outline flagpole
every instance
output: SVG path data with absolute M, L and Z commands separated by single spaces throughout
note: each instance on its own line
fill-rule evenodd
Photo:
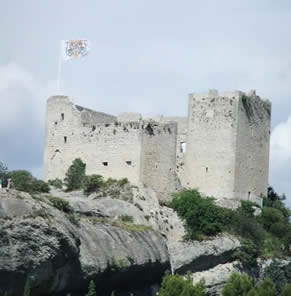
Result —
M 60 96 L 60 90 L 61 74 L 62 58 L 62 57 L 61 53 L 62 54 L 61 50 L 62 52 L 62 41 L 61 41 L 59 50 L 59 54 L 58 69 L 57 84 L 57 92 Z

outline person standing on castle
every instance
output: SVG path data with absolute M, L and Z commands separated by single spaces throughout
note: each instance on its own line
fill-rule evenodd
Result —
M 0 177 L 0 189 L 2 189 L 2 179 Z

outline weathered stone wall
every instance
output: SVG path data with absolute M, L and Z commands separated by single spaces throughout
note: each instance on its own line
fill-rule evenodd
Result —
M 187 148 L 187 130 L 188 118 L 186 117 L 162 117 L 161 121 L 163 122 L 167 122 L 172 121 L 177 122 L 177 134 L 176 155 L 176 171 L 177 175 L 183 184 L 185 179 L 184 172 L 185 156 Z
M 150 121 L 144 124 L 144 129 L 142 147 L 142 157 L 141 166 L 142 182 L 145 184 L 149 184 L 161 200 L 169 200 L 173 192 L 177 190 L 176 169 L 176 157 L 177 127 L 177 123 L 171 122 L 162 124 L 152 121 Z
M 67 98 L 51 98 L 48 100 L 47 113 L 47 126 L 44 174 L 45 180 L 57 178 L 64 178 L 66 172 L 74 159 L 80 157 L 86 164 L 86 174 L 99 174 L 105 177 L 118 178 L 127 177 L 131 182 L 136 184 L 139 182 L 141 143 L 141 134 L 139 122 L 133 123 L 119 123 L 115 121 L 116 117 L 102 113 L 94 112 L 90 113 L 87 109 L 76 106 Z
M 207 94 L 189 94 L 189 101 L 188 129 L 187 142 L 187 148 L 185 160 L 185 175 L 184 186 L 197 188 L 203 193 L 220 198 L 224 197 L 233 198 L 235 161 L 235 142 L 237 129 L 236 126 L 236 107 L 238 96 L 238 92 L 223 94 L 221 98 L 216 91 L 211 91 Z
M 217 91 L 212 90 L 207 94 L 189 94 L 189 101 L 188 132 L 185 166 L 185 186 L 195 187 L 205 194 L 224 200 L 224 206 L 227 199 L 248 199 L 260 203 L 259 195 L 267 193 L 268 179 L 270 123 L 271 106 L 269 102 L 262 100 L 252 90 L 248 97 L 241 91 L 225 92 L 219 96 Z
M 271 109 L 271 104 L 267 101 L 262 100 L 256 95 L 255 91 L 251 91 L 248 96 L 244 95 L 240 97 L 238 107 L 238 116 L 236 154 L 235 181 L 235 194 L 238 199 L 248 199 L 256 202 L 260 194 L 267 195 L 268 180 L 269 158 L 270 123 Z

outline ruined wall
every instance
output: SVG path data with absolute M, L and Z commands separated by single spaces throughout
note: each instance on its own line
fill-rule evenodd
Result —
M 219 198 L 234 198 L 234 193 L 235 149 L 235 143 L 237 129 L 236 110 L 239 94 L 238 92 L 226 93 L 219 97 L 218 92 L 213 90 L 206 94 L 196 94 L 194 93 L 189 95 L 188 124 L 187 147 L 185 159 L 185 177 L 183 185 L 187 187 L 198 188 L 202 193 Z
M 185 175 L 184 176 L 185 162 L 185 156 L 187 148 L 187 130 L 188 118 L 186 117 L 162 117 L 160 122 L 168 122 L 172 121 L 177 122 L 177 134 L 176 155 L 176 172 L 178 176 L 182 183 L 184 183 Z
M 173 122 L 166 123 L 164 124 L 150 121 L 144 123 L 144 129 L 142 145 L 141 175 L 142 182 L 152 187 L 157 194 L 160 200 L 170 200 L 172 192 L 176 191 L 178 185 L 175 171 L 176 165 L 176 161 L 177 123 Z
M 116 117 L 102 113 L 96 112 L 89 113 L 88 109 L 76 106 L 67 98 L 52 98 L 48 100 L 47 113 L 47 127 L 44 174 L 45 180 L 64 177 L 67 170 L 75 158 L 80 157 L 86 164 L 86 174 L 99 174 L 105 177 L 118 178 L 127 177 L 132 183 L 136 184 L 139 182 L 141 149 L 141 134 L 139 122 L 133 123 L 116 123 Z
M 261 194 L 267 195 L 269 163 L 269 151 L 270 129 L 271 104 L 267 101 L 262 100 L 256 95 L 255 91 L 251 91 L 248 96 L 244 95 L 240 97 L 238 107 L 238 116 L 236 154 L 235 181 L 235 194 L 238 199 L 246 199 L 256 201 Z

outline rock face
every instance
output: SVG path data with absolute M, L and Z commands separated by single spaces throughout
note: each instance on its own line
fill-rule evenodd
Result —
M 118 291 L 118 295 L 154 296 L 158 290 L 161 279 L 166 269 L 181 274 L 191 271 L 194 283 L 204 277 L 210 295 L 217 295 L 230 272 L 235 269 L 232 256 L 240 245 L 238 239 L 229 235 L 221 235 L 206 241 L 183 242 L 184 229 L 183 223 L 172 209 L 160 205 L 154 192 L 149 188 L 139 188 L 126 185 L 121 191 L 120 200 L 113 191 L 106 194 L 112 194 L 110 198 L 101 194 L 86 196 L 81 192 L 66 193 L 53 189 L 50 194 L 69 202 L 72 211 L 65 212 L 53 206 L 49 195 L 40 195 L 34 196 L 12 190 L 8 191 L 0 190 L 0 295 L 7 291 L 9 296 L 23 295 L 23 289 L 27 276 L 30 278 L 33 295 L 65 295 L 70 292 L 72 296 L 85 295 L 90 279 L 95 281 L 98 295 L 111 295 L 112 290 Z M 124 222 L 130 218 L 131 222 Z
M 33 292 L 37 295 L 49 295 L 68 292 L 82 293 L 86 291 L 89 279 L 95 279 L 99 285 L 98 289 L 110 293 L 114 288 L 119 289 L 125 288 L 124 284 L 130 285 L 127 290 L 150 285 L 155 283 L 169 267 L 169 257 L 165 238 L 158 232 L 150 229 L 138 230 L 126 230 L 110 224 L 102 223 L 88 215 L 80 218 L 78 225 L 71 224 L 69 216 L 48 204 L 46 200 L 37 200 L 26 194 L 14 192 L 8 192 L 0 197 L 0 217 L 1 221 L 0 236 L 0 295 L 7 291 L 11 295 L 22 295 L 26 277 L 30 276 Z

